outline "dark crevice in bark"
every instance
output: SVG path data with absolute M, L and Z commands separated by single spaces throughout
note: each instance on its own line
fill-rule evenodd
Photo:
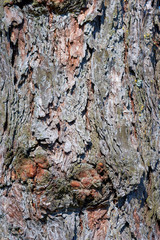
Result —
M 77 208 L 69 207 L 70 208 L 56 210 L 56 212 L 54 212 L 47 210 L 46 211 L 49 218 L 52 219 L 57 216 L 64 214 L 66 214 L 71 215 L 74 211 L 75 214 L 79 214 L 83 209 L 82 208 L 78 208 L 77 206 Z
M 99 33 L 101 29 L 101 25 L 104 25 L 105 14 L 106 8 L 104 5 L 105 4 L 102 4 L 102 8 L 101 9 L 102 15 L 99 16 L 99 15 L 95 17 L 94 21 L 93 21 L 92 25 L 94 28 L 94 30 L 92 34 L 95 40 L 96 36 L 96 33 Z
M 157 220 L 158 229 L 160 232 L 160 220 Z
M 11 63 L 12 67 L 14 67 L 16 56 L 18 56 L 19 53 L 18 48 L 19 50 L 18 41 L 17 39 L 15 43 L 14 44 L 11 40 L 11 35 L 14 30 L 14 29 L 18 29 L 19 32 L 23 27 L 24 21 L 23 19 L 22 23 L 15 27 L 13 26 L 14 22 L 12 22 L 12 25 L 8 28 L 7 37 L 10 44 L 10 48 L 12 49 L 12 54 Z
M 21 78 L 18 82 L 18 89 L 22 88 L 23 84 L 25 83 L 27 78 L 29 74 L 29 68 L 27 72 L 27 73 L 21 75 Z
M 127 195 L 124 197 L 126 198 L 128 203 L 130 203 L 132 199 L 136 199 L 140 201 L 141 201 L 141 207 L 143 207 L 145 203 L 147 198 L 147 194 L 146 189 L 144 183 L 144 175 L 141 179 L 140 184 L 134 187 L 136 188 Z M 124 200 L 121 202 L 124 203 Z
M 2 41 L 3 33 L 0 29 L 0 41 L 2 45 L 2 43 L 3 39 Z
M 44 122 L 46 122 L 48 118 L 49 120 L 50 116 L 49 113 L 47 114 L 43 117 L 40 117 L 39 115 L 38 119 Z
M 87 45 L 85 57 L 83 58 L 80 64 L 80 68 L 79 66 L 80 69 L 78 74 L 74 76 L 76 76 L 78 79 L 80 76 L 81 72 L 83 69 L 84 65 L 88 63 L 92 57 L 94 52 L 95 52 L 95 49 L 93 48 L 89 48 L 91 47 L 87 44 L 85 45 Z M 88 55 L 88 51 L 89 53 L 89 58 Z
M 32 4 L 33 2 L 33 0 L 21 0 L 18 2 L 16 2 L 16 5 L 20 7 L 21 9 L 26 5 Z
M 59 132 L 61 130 L 61 126 L 59 122 L 57 125 L 56 123 L 56 126 Z
M 129 71 L 130 75 L 134 76 L 135 77 L 136 76 L 135 71 L 131 68 L 133 67 L 129 66 Z
M 125 196 L 120 198 L 119 197 L 117 205 L 119 209 L 123 208 L 121 207 L 125 204 L 127 197 L 128 196 Z
M 6 0 L 6 4 L 4 1 L 4 6 L 8 6 L 6 5 L 10 6 L 14 6 L 13 5 L 19 6 L 21 9 L 26 5 L 34 3 L 33 2 L 33 0 L 23 0 L 17 1 L 19 0 L 15 0 L 8 2 Z
M 44 150 L 47 151 L 48 150 L 52 151 L 57 141 L 54 143 L 50 143 L 49 145 L 46 141 L 46 139 L 42 140 L 37 139 L 38 145 L 39 146 Z
M 14 85 L 16 85 L 18 80 L 16 76 L 14 76 Z
M 70 91 L 71 95 L 73 95 L 76 88 L 76 82 L 72 87 Z
M 3 126 L 4 132 L 7 130 L 8 126 L 8 116 L 9 118 L 8 113 L 8 107 L 9 95 L 8 95 L 5 103 L 6 111 L 5 117 L 5 121 Z
M 11 49 L 13 50 L 11 62 L 13 68 L 15 61 L 15 59 L 18 54 L 18 43 L 16 43 L 16 45 L 11 44 Z
M 151 181 L 151 177 L 152 173 L 153 172 L 151 167 L 150 166 L 148 167 L 147 176 L 146 177 L 149 182 Z
M 131 234 L 132 240 L 138 240 L 133 232 L 131 232 Z
M 120 233 L 122 234 L 125 229 L 128 228 L 129 228 L 129 223 L 127 221 L 124 226 L 121 228 Z
M 157 1 L 153 0 L 152 1 L 151 6 L 154 7 L 155 6 L 155 2 Z
M 86 146 L 86 151 L 87 153 L 90 149 L 91 151 L 92 146 L 92 142 L 88 142 Z
M 74 221 L 74 238 L 73 236 L 72 240 L 77 240 L 78 239 L 77 236 L 77 223 L 76 225 L 77 219 L 76 221 L 77 214 L 75 214 Z
M 83 118 L 85 116 L 88 110 L 88 102 L 89 100 L 87 98 L 87 102 L 85 108 L 82 112 L 81 114 Z
M 74 125 L 75 121 L 75 120 L 72 121 L 67 123 L 71 126 Z
M 36 148 L 40 145 L 36 144 L 33 146 L 28 148 L 26 152 L 26 156 L 29 157 L 34 150 L 36 150 Z
M 78 159 L 83 160 L 85 159 L 86 155 L 85 153 L 81 153 L 83 154 L 78 154 L 77 157 Z

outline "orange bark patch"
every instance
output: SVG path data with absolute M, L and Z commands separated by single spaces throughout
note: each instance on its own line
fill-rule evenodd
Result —
M 34 178 L 36 174 L 37 170 L 36 164 L 30 159 L 20 159 L 19 161 L 14 168 L 11 175 L 11 179 L 14 180 L 17 178 L 19 178 L 23 180 L 21 181 L 25 181 L 30 178 Z
M 78 201 L 85 201 L 87 198 L 89 201 L 96 200 L 96 201 L 102 198 L 102 196 L 99 190 L 102 185 L 103 179 L 103 177 L 97 173 L 96 169 L 84 169 L 76 175 L 76 178 L 79 180 L 72 180 L 70 184 L 72 187 L 77 189 L 76 193 Z
M 78 178 L 81 179 L 89 176 L 89 171 L 82 171 L 78 174 Z
M 49 168 L 49 164 L 47 159 L 45 158 L 47 157 L 37 157 L 35 160 L 36 164 L 37 162 L 38 167 L 42 168 L 47 169 Z
M 135 221 L 135 227 L 136 229 L 135 234 L 138 239 L 142 239 L 141 238 L 139 231 L 140 223 L 140 218 L 137 212 L 137 209 L 135 208 L 133 213 L 133 217 Z
M 56 31 L 54 35 L 54 44 L 57 43 L 54 47 L 59 61 L 62 66 L 66 66 L 66 71 L 69 82 L 69 85 L 72 86 L 74 77 L 74 73 L 75 69 L 79 66 L 80 62 L 81 59 L 85 56 L 84 45 L 84 34 L 82 28 L 80 28 L 78 23 L 76 19 L 75 18 L 71 18 L 70 24 L 64 29 L 56 30 Z M 55 40 L 55 36 L 57 40 L 56 42 Z
M 23 181 L 25 181 L 29 178 L 33 178 L 36 174 L 36 164 L 34 162 L 30 161 L 27 162 L 23 164 L 25 165 L 23 165 L 19 168 L 17 172 L 19 173 L 20 177 Z
M 73 181 L 75 180 L 71 181 L 70 185 L 72 186 L 70 187 L 77 188 L 81 187 L 81 183 L 78 181 Z
M 96 165 L 98 165 L 98 167 L 102 167 L 103 169 L 104 165 L 102 162 L 100 162 Z
M 93 240 L 95 240 L 99 239 L 104 240 L 106 236 L 107 232 L 108 225 L 108 221 L 107 218 L 108 218 L 107 214 L 107 210 L 103 209 L 99 209 L 95 210 L 92 210 L 88 211 L 88 225 L 90 229 L 94 231 L 94 233 Z
M 90 193 L 92 197 L 92 198 L 96 200 L 97 198 L 97 200 L 101 198 L 102 197 L 100 193 L 94 189 L 92 189 Z
M 81 182 L 84 188 L 90 188 L 92 184 L 92 179 L 90 178 L 84 177 L 86 178 L 82 178 Z
M 100 173 L 104 171 L 104 164 L 101 162 L 98 163 L 96 168 L 98 173 Z

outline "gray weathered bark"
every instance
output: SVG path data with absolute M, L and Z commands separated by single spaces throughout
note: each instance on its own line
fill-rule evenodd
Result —
M 136 239 L 160 239 L 160 155 L 159 126 L 160 104 L 160 2 L 156 0 L 99 0 L 79 1 L 75 0 L 29 1 L 1 1 L 0 20 L 0 37 L 1 41 L 0 56 L 0 88 L 0 192 L 0 239 L 31 239 L 66 240 L 77 239 L 81 240 Z

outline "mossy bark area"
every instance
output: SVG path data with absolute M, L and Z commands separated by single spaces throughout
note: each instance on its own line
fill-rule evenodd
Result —
M 160 81 L 160 38 L 159 1 L 137 1 L 133 0 L 123 1 L 98 0 L 80 1 L 75 0 L 65 1 L 56 0 L 52 1 L 0 1 L 0 40 L 1 44 L 0 53 L 0 115 L 0 239 L 76 239 L 80 240 L 131 239 L 160 239 L 160 234 L 160 177 L 159 149 Z

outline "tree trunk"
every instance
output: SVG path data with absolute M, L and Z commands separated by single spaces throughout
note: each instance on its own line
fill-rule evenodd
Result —
M 160 239 L 160 142 L 159 138 L 160 94 L 160 0 L 87 0 L 63 0 L 5 1 L 1 0 L 0 21 L 0 38 L 1 42 L 0 55 L 0 89 L 0 222 L 0 239 L 75 240 L 144 239 Z

